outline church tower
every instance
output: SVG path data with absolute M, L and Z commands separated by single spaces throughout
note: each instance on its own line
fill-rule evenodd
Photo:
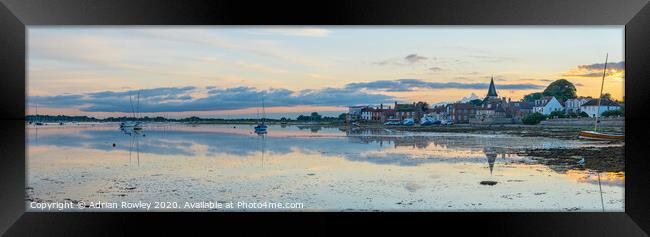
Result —
M 494 83 L 493 76 L 492 76 L 490 84 L 487 95 L 486 97 L 490 99 L 497 99 L 498 97 L 495 87 Z

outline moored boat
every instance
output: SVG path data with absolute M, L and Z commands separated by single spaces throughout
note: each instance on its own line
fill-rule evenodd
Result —
M 267 133 L 267 126 L 264 124 L 258 124 L 258 125 L 254 127 L 255 133 L 259 134 L 263 134 Z
M 266 134 L 268 126 L 265 123 L 265 118 L 266 116 L 265 111 L 264 100 L 262 100 L 262 118 L 258 120 L 258 123 L 254 128 L 255 133 L 260 134 Z M 259 117 L 259 110 L 258 112 L 258 119 Z
M 143 123 L 142 121 L 138 121 L 139 119 L 139 112 L 140 114 L 139 105 L 139 101 L 140 91 L 138 91 L 137 98 L 137 104 L 134 108 L 134 106 L 131 95 L 130 97 L 129 95 L 129 99 L 133 115 L 133 119 L 135 119 L 135 122 L 134 120 L 130 120 L 122 122 L 119 124 L 120 128 L 126 129 L 141 130 L 143 129 Z
M 597 140 L 624 140 L 624 134 L 610 133 L 606 133 L 591 131 L 580 131 L 578 135 L 578 138 L 584 139 Z
M 404 120 L 402 124 L 407 126 L 411 126 L 415 124 L 414 120 L 411 118 L 408 118 L 404 119 Z

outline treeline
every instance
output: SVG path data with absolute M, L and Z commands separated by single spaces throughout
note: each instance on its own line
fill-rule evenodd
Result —
M 51 123 L 56 122 L 117 122 L 132 121 L 155 122 L 207 122 L 230 121 L 240 121 L 253 122 L 259 120 L 252 118 L 229 119 L 217 118 L 202 118 L 195 116 L 178 119 L 168 118 L 159 116 L 155 117 L 150 117 L 146 116 L 138 118 L 130 117 L 109 117 L 102 119 L 87 116 L 47 115 L 26 115 L 26 121 L 30 121 L 47 122 Z M 345 120 L 345 114 L 342 114 L 338 117 L 332 117 L 322 116 L 316 112 L 313 112 L 310 116 L 301 115 L 296 118 L 296 121 L 328 121 Z M 280 119 L 270 119 L 266 118 L 265 120 L 271 122 L 291 121 L 292 119 L 284 117 Z
M 341 121 L 345 120 L 346 114 L 344 113 L 341 114 L 337 117 L 333 117 L 323 116 L 317 113 L 317 112 L 313 112 L 309 115 L 300 115 L 295 119 L 298 121 Z M 282 119 L 281 117 L 281 121 L 285 121 L 287 119 L 283 117 Z

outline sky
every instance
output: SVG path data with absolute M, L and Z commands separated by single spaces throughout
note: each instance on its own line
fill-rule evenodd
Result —
M 335 116 L 347 110 L 346 106 L 422 102 L 432 104 L 457 101 L 473 95 L 483 98 L 493 76 L 499 96 L 517 100 L 529 93 L 541 91 L 554 80 L 567 79 L 576 85 L 578 95 L 595 97 L 599 95 L 605 57 L 608 53 L 607 75 L 603 91 L 620 100 L 624 95 L 624 26 L 417 26 L 315 26 L 127 27 L 79 27 L 29 26 L 27 43 L 27 113 L 57 115 L 86 115 L 100 118 L 131 115 L 133 102 L 143 116 L 234 118 L 255 118 L 263 105 L 268 118 L 293 117 L 315 111 L 328 116 Z

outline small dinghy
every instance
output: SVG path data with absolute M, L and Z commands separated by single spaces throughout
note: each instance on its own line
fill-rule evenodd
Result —
M 584 139 L 597 140 L 624 140 L 624 134 L 606 133 L 591 131 L 580 131 L 578 135 L 578 138 Z

